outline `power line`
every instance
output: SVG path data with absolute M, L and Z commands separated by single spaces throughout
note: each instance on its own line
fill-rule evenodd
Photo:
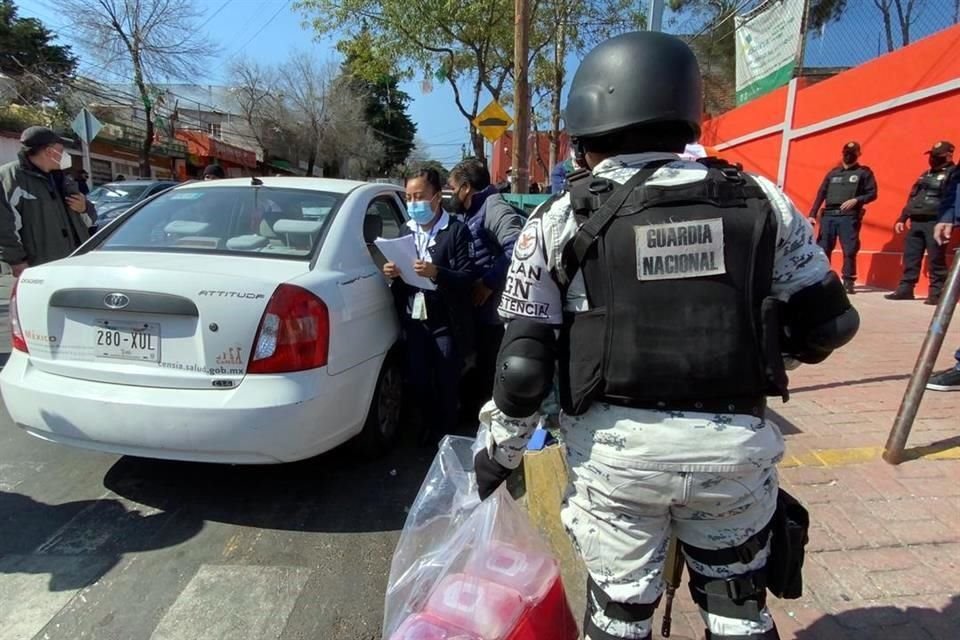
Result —
M 218 14 L 222 12 L 224 8 L 233 2 L 233 0 L 225 0 L 225 2 L 194 30 L 195 33 L 204 27 L 212 21 Z
M 225 56 L 232 55 L 242 50 L 270 25 L 280 14 L 283 11 L 289 6 L 291 0 L 286 0 L 282 6 L 275 12 L 267 22 L 263 24 L 259 30 L 257 31 L 239 47 L 231 50 L 229 54 L 225 54 Z

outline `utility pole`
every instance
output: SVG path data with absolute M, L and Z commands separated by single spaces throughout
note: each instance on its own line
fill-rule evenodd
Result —
M 515 41 L 514 48 L 515 70 L 515 117 L 513 141 L 512 172 L 515 180 L 512 186 L 512 193 L 526 193 L 528 189 L 529 169 L 528 136 L 530 125 L 530 101 L 528 79 L 529 31 L 529 0 L 515 0 Z
M 648 30 L 653 31 L 662 31 L 662 24 L 664 8 L 664 0 L 650 0 L 648 12 Z

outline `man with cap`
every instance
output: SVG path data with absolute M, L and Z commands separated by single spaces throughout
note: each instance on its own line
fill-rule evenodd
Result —
M 838 238 L 843 252 L 842 275 L 845 289 L 848 294 L 854 294 L 857 269 L 857 257 L 860 247 L 859 236 L 865 205 L 877 199 L 878 191 L 874 174 L 869 167 L 859 164 L 861 149 L 859 142 L 851 141 L 844 145 L 841 164 L 828 172 L 822 183 L 809 215 L 810 219 L 817 224 L 821 206 L 825 205 L 819 222 L 818 242 L 830 260 Z
M 225 179 L 226 175 L 223 167 L 217 164 L 210 164 L 204 169 L 203 176 L 204 181 L 221 179 Z
M 937 242 L 934 232 L 947 191 L 947 187 L 956 169 L 953 159 L 954 145 L 948 141 L 939 141 L 929 150 L 925 152 L 928 156 L 929 169 L 923 172 L 911 189 L 905 206 L 895 225 L 895 232 L 899 234 L 907 232 L 904 245 L 903 264 L 903 274 L 898 289 L 884 297 L 891 300 L 914 300 L 914 288 L 920 277 L 924 252 L 927 254 L 930 276 L 929 292 L 925 304 L 934 305 L 938 303 L 948 274 L 945 247 Z
M 24 130 L 20 140 L 22 147 L 18 159 L 0 167 L 0 259 L 10 265 L 16 277 L 27 267 L 42 264 L 68 256 L 89 238 L 88 223 L 96 220 L 95 207 L 80 191 L 76 182 L 67 172 L 71 167 L 71 158 L 63 147 L 72 141 L 60 137 L 48 128 L 36 126 Z
M 686 161 L 679 156 L 700 133 L 703 82 L 695 55 L 683 40 L 661 32 L 633 32 L 607 40 L 588 53 L 573 76 L 564 117 L 582 170 L 569 177 L 569 190 L 548 200 L 532 214 L 517 240 L 500 305 L 501 315 L 511 318 L 500 349 L 492 401 L 483 406 L 474 465 L 480 498 L 487 499 L 517 466 L 556 386 L 563 410 L 561 425 L 571 479 L 560 518 L 585 562 L 589 574 L 584 635 L 590 640 L 650 640 L 654 610 L 664 589 L 663 573 L 670 536 L 679 538 L 690 573 L 690 589 L 712 640 L 775 640 L 780 637 L 766 604 L 766 588 L 781 584 L 767 566 L 785 567 L 779 546 L 769 543 L 779 495 L 776 465 L 784 455 L 783 435 L 764 412 L 767 395 L 786 396 L 788 364 L 819 363 L 854 336 L 859 322 L 840 281 L 813 240 L 811 225 L 774 184 L 719 160 Z

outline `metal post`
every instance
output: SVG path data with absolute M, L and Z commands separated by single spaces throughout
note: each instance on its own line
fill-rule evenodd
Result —
M 883 459 L 891 464 L 896 465 L 904 460 L 904 450 L 917 413 L 928 381 L 940 351 L 960 294 L 960 249 L 954 256 L 954 260 L 946 286 L 935 311 L 896 418 L 884 449 Z
M 89 181 L 87 185 L 92 189 L 93 185 L 92 164 L 90 154 L 90 145 L 88 142 L 81 140 L 82 150 L 82 158 L 83 168 L 87 175 Z
M 648 29 L 651 31 L 662 31 L 662 23 L 664 8 L 664 0 L 650 0 L 648 11 Z
M 514 48 L 515 70 L 515 106 L 516 110 L 513 140 L 512 173 L 515 177 L 512 193 L 527 193 L 529 168 L 528 159 L 528 133 L 530 126 L 530 102 L 528 78 L 529 36 L 529 0 L 515 0 L 515 39 Z
M 789 156 L 790 146 L 793 136 L 793 121 L 796 102 L 798 83 L 798 79 L 794 78 L 789 81 L 781 141 L 777 180 L 777 185 L 782 189 L 784 188 Z

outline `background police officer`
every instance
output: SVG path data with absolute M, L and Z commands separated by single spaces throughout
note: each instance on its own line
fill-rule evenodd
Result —
M 584 172 L 570 176 L 570 190 L 545 203 L 531 216 L 517 241 L 500 310 L 511 319 L 500 351 L 493 398 L 481 411 L 481 445 L 474 461 L 479 492 L 484 499 L 518 466 L 557 371 L 563 436 L 572 480 L 561 516 L 590 573 L 584 635 L 591 640 L 650 639 L 653 613 L 663 589 L 663 566 L 671 533 L 681 540 L 690 573 L 690 588 L 713 640 L 772 640 L 779 637 L 765 602 L 770 523 L 778 497 L 777 463 L 785 452 L 780 430 L 764 415 L 765 395 L 785 393 L 784 353 L 802 362 L 820 362 L 855 333 L 859 319 L 823 252 L 815 245 L 809 223 L 773 183 L 715 162 L 681 160 L 679 154 L 699 135 L 702 100 L 701 76 L 694 54 L 682 40 L 660 32 L 627 33 L 602 43 L 585 57 L 572 80 L 565 115 Z
M 859 164 L 861 148 L 858 142 L 851 141 L 844 145 L 841 165 L 833 169 L 826 175 L 810 212 L 810 218 L 816 222 L 821 205 L 825 205 L 820 223 L 818 242 L 830 260 L 838 238 L 844 255 L 842 272 L 843 280 L 847 293 L 854 293 L 857 268 L 856 258 L 860 248 L 859 234 L 865 205 L 877 199 L 878 190 L 874 174 L 870 168 Z
M 897 289 L 884 297 L 891 300 L 914 300 L 914 288 L 920 277 L 924 250 L 928 256 L 930 275 L 930 288 L 925 304 L 934 305 L 938 303 L 948 272 L 944 246 L 936 241 L 934 231 L 948 184 L 956 166 L 953 162 L 954 145 L 948 141 L 939 141 L 928 152 L 930 169 L 922 173 L 911 189 L 907 202 L 895 226 L 897 235 L 908 229 L 904 247 L 902 279 Z

